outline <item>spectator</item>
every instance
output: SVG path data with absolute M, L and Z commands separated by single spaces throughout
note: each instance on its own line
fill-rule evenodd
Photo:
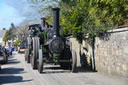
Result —
M 32 37 L 34 36 L 34 33 L 33 28 L 30 28 L 29 32 L 29 36 Z
M 10 55 L 12 55 L 13 49 L 14 48 L 10 47 L 9 50 Z
M 49 25 L 46 21 L 45 27 L 43 27 L 44 32 L 45 31 L 49 31 L 50 29 L 49 30 Z

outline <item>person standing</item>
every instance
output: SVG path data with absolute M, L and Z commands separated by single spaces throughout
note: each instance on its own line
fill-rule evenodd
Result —
M 13 49 L 11 46 L 9 49 L 10 55 L 12 55 Z

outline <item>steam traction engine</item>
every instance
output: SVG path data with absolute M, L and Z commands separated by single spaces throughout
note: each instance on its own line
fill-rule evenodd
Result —
M 25 61 L 26 59 L 27 63 L 30 63 L 30 60 L 33 55 L 33 45 L 36 45 L 34 44 L 35 40 L 35 37 L 38 37 L 38 35 L 41 31 L 41 25 L 39 24 L 32 24 L 34 25 L 30 25 L 28 28 L 29 34 L 26 41 L 27 41 L 27 47 L 25 51 Z
M 75 71 L 77 60 L 76 52 L 72 49 L 71 48 L 69 40 L 65 37 L 64 36 L 62 30 L 59 25 L 59 8 L 53 8 L 53 29 L 51 30 L 40 32 L 38 36 L 33 38 L 32 45 L 33 43 L 32 48 L 33 52 L 31 58 L 30 58 L 33 69 L 38 69 L 39 73 L 43 72 L 44 68 L 44 63 L 52 63 L 59 64 L 61 68 L 65 69 L 69 69 L 73 72 Z

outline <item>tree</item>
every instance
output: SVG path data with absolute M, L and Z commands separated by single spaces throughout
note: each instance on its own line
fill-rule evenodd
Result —
M 9 37 L 8 32 L 7 30 L 3 38 L 3 40 L 6 46 L 6 42 L 8 39 L 8 35 Z
M 8 32 L 8 35 L 7 40 L 14 40 L 16 36 L 15 32 L 16 34 L 16 29 L 14 24 L 12 23 L 11 22 L 11 26 Z
M 113 27 L 123 25 L 128 24 L 128 0 L 61 0 L 60 6 L 61 10 L 61 24 L 63 25 L 65 33 L 67 34 L 71 34 L 79 40 L 79 37 L 83 38 L 88 35 L 91 41 L 95 36 L 99 36 L 100 34 L 104 33 L 108 30 L 112 29 Z
M 21 41 L 17 40 L 14 42 L 15 47 L 16 46 L 20 45 Z
M 8 39 L 8 35 L 9 37 L 8 32 L 7 30 L 3 38 L 3 42 L 4 40 L 6 42 Z
M 59 2 L 58 4 L 59 0 L 29 0 L 29 6 L 35 10 L 37 12 L 35 13 L 39 13 L 38 14 L 37 18 L 46 17 L 50 14 L 51 8 L 58 7 L 59 6 Z
M 27 25 L 19 26 L 15 27 L 17 28 L 16 35 L 17 35 L 19 40 L 22 41 L 23 41 L 27 38 L 28 32 L 27 27 L 28 29 L 29 24 L 25 24 Z

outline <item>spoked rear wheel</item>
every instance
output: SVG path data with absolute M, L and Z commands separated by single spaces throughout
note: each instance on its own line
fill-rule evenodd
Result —
M 31 51 L 30 47 L 30 45 L 27 50 L 28 51 L 27 54 L 26 59 L 27 63 L 30 63 L 30 51 L 31 53 L 30 49 Z
M 27 63 L 30 63 L 30 59 L 29 50 L 27 47 L 25 50 L 25 61 L 27 61 Z
M 37 69 L 37 64 L 38 54 L 39 45 L 38 41 L 39 43 L 39 38 L 38 37 L 34 37 L 33 40 L 33 55 L 31 60 L 31 64 L 33 69 Z
M 43 54 L 42 49 L 39 49 L 39 56 L 38 65 L 38 69 L 39 73 L 42 73 L 43 71 L 43 64 L 44 66 L 43 62 L 44 64 L 43 59 Z
M 25 49 L 25 54 L 24 55 L 25 61 L 27 61 L 27 57 L 28 49 Z

